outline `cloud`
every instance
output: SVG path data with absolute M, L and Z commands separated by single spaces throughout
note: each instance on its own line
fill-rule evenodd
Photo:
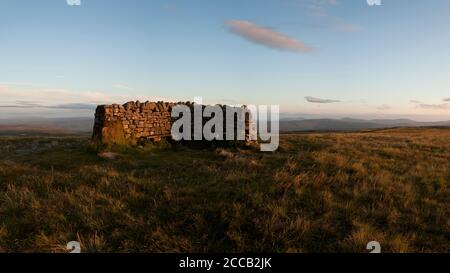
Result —
M 88 110 L 95 109 L 95 105 L 102 104 L 123 103 L 136 100 L 145 101 L 149 100 L 154 101 L 169 101 L 162 97 L 151 97 L 129 92 L 123 92 L 123 94 L 108 94 L 101 91 L 92 91 L 88 90 L 82 91 L 74 91 L 66 89 L 56 88 L 45 88 L 29 85 L 12 85 L 8 86 L 0 84 L 0 108 L 17 108 L 23 109 L 27 108 L 46 109 L 57 109 Z
M 344 21 L 344 20 L 334 17 L 332 19 L 334 27 L 339 30 L 345 32 L 358 32 L 362 30 L 362 27 L 358 25 Z
M 109 95 L 100 91 L 72 91 L 67 89 L 57 88 L 45 88 L 26 86 L 0 86 L 0 103 L 4 105 L 7 104 L 11 104 L 19 106 L 34 106 L 31 104 L 56 105 L 60 105 L 68 103 L 105 103 L 117 101 L 123 101 L 121 100 L 127 96 L 113 95 Z
M 336 0 L 297 0 L 298 3 L 303 6 L 309 11 L 310 15 L 317 16 L 325 17 L 329 15 L 326 9 L 329 6 L 336 6 L 340 4 L 340 1 Z
M 0 108 L 37 108 L 35 107 L 29 106 L 13 105 L 0 105 Z
M 0 82 L 0 91 L 3 87 L 3 89 L 9 89 L 11 85 L 12 86 L 27 87 L 34 88 L 46 88 L 46 86 L 41 84 L 36 83 L 22 82 Z
M 441 110 L 450 109 L 450 105 L 449 103 L 439 104 L 422 104 L 424 103 L 418 105 L 418 106 L 423 109 L 428 109 Z
M 124 90 L 130 91 L 134 90 L 133 88 L 127 85 L 123 84 L 116 84 L 112 86 L 114 87 L 113 88 Z
M 47 106 L 44 108 L 61 109 L 80 110 L 95 110 L 97 106 L 96 104 L 80 103 L 66 103 L 68 104 L 64 104 L 52 106 Z
M 97 105 L 96 104 L 78 103 L 71 103 L 56 105 L 44 105 L 36 103 L 29 103 L 17 102 L 16 104 L 2 105 L 0 105 L 0 108 L 19 108 L 21 109 L 26 108 L 30 108 L 51 109 L 55 109 L 74 110 L 95 110 L 95 109 Z
M 339 100 L 327 99 L 317 98 L 309 96 L 305 97 L 306 101 L 312 103 L 336 103 L 340 102 Z
M 341 3 L 341 1 L 335 0 L 292 0 L 297 4 L 303 9 L 306 10 L 306 14 L 318 20 L 315 24 L 324 27 L 333 28 L 339 31 L 346 32 L 358 32 L 363 29 L 360 25 L 353 23 L 347 21 L 339 17 L 334 16 L 330 14 L 328 10 L 334 7 L 338 7 Z
M 432 110 L 441 110 L 450 109 L 450 103 L 432 104 L 424 103 L 420 101 L 416 100 L 410 100 L 411 103 L 416 104 L 417 109 L 418 108 Z M 446 99 L 443 99 L 444 102 L 450 102 L 450 98 Z
M 381 111 L 387 110 L 389 110 L 392 108 L 388 105 L 385 104 L 381 105 L 378 107 L 376 108 Z
M 308 46 L 302 41 L 295 39 L 266 27 L 259 26 L 254 23 L 248 21 L 238 20 L 228 20 L 226 23 L 230 32 L 243 38 L 251 42 L 268 47 L 274 49 L 278 50 L 289 51 L 299 53 L 308 53 L 314 50 L 313 48 Z
M 38 102 L 36 101 L 26 101 L 20 100 L 15 102 L 17 103 L 15 104 L 25 107 L 38 107 L 42 105 Z

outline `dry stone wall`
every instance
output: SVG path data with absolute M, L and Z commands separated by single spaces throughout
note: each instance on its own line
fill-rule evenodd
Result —
M 171 139 L 171 132 L 172 124 L 177 119 L 171 118 L 171 112 L 174 106 L 182 104 L 188 106 L 191 110 L 192 123 L 193 121 L 193 110 L 194 104 L 189 102 L 180 102 L 176 103 L 166 102 L 148 102 L 142 103 L 138 101 L 134 102 L 128 102 L 123 105 L 116 104 L 108 105 L 100 105 L 96 108 L 93 135 L 93 140 L 105 144 L 129 144 L 134 145 L 144 141 L 153 141 L 157 142 L 163 139 Z M 246 138 L 248 141 L 249 129 L 249 115 L 247 114 L 245 122 L 245 130 Z M 208 120 L 203 118 L 203 124 Z M 224 127 L 224 135 L 226 134 L 225 125 Z M 225 111 L 225 105 L 221 107 Z M 236 124 L 234 129 L 236 132 Z

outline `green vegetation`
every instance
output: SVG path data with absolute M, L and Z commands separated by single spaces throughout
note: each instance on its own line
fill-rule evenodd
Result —
M 197 149 L 178 145 L 172 149 L 148 146 L 142 149 L 124 150 L 116 160 L 101 159 L 89 149 L 87 137 L 0 137 L 0 252 L 64 252 L 68 241 L 79 240 L 85 252 L 313 252 L 365 252 L 366 243 L 373 240 L 381 242 L 383 252 L 450 252 L 450 129 L 398 129 L 372 132 L 282 135 L 279 152 L 262 153 L 255 149 L 223 148 Z
M 101 148 L 101 146 L 110 146 L 125 147 L 131 144 L 135 144 L 135 141 L 133 137 L 133 143 L 129 143 L 126 139 L 123 127 L 120 121 L 107 121 L 101 135 L 95 135 L 94 140 L 91 144 L 97 148 Z

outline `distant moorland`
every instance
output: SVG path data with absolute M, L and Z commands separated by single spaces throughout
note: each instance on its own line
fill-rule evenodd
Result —
M 371 120 L 350 118 L 334 119 L 317 118 L 313 119 L 303 119 L 298 117 L 292 118 L 282 118 L 280 121 L 280 130 L 283 132 L 302 132 L 325 131 L 356 131 L 374 129 L 406 127 L 450 127 L 450 121 L 428 122 L 423 122 L 407 119 L 369 119 Z M 6 119 L 0 119 L 0 135 L 16 134 L 17 133 L 25 135 L 44 134 L 71 134 L 88 133 L 92 132 L 93 126 L 93 118 L 85 117 L 63 118 L 38 118 Z

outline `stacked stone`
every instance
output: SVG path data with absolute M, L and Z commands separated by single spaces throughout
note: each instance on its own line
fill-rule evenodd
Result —
M 132 139 L 138 140 L 145 139 L 161 140 L 161 138 L 170 136 L 172 122 L 171 119 L 171 111 L 174 103 L 160 102 L 148 102 L 142 103 L 137 101 L 135 102 L 128 102 L 123 105 L 114 104 L 112 105 L 102 105 L 97 107 L 95 117 L 94 136 L 102 136 L 102 130 L 109 124 L 120 123 L 122 126 L 125 139 L 131 140 Z
M 156 103 L 150 102 L 141 103 L 139 101 L 135 102 L 128 102 L 123 106 L 119 106 L 119 109 L 123 108 L 124 114 L 119 114 L 118 117 L 121 121 L 123 126 L 126 138 L 147 139 L 153 139 L 160 140 L 161 138 L 170 136 L 171 126 L 171 111 L 173 104 L 161 102 Z
M 95 115 L 95 121 L 94 126 L 93 139 L 105 143 L 117 143 L 114 138 L 117 138 L 118 133 L 115 130 L 119 127 L 120 133 L 127 142 L 138 142 L 144 140 L 160 141 L 162 138 L 171 138 L 171 129 L 173 122 L 177 119 L 171 117 L 171 111 L 175 105 L 187 105 L 191 110 L 192 123 L 194 118 L 194 103 L 188 102 L 183 102 L 173 103 L 158 101 L 160 102 L 146 102 L 142 103 L 138 101 L 131 101 L 121 105 L 117 104 L 107 105 L 101 105 L 97 107 Z M 249 126 L 249 117 L 245 117 L 245 133 L 246 139 L 248 142 Z M 220 105 L 224 114 L 224 140 L 226 132 L 225 121 L 226 106 Z M 234 132 L 236 136 L 237 124 L 235 122 Z M 210 118 L 203 118 L 204 125 Z M 191 126 L 193 130 L 195 126 Z

